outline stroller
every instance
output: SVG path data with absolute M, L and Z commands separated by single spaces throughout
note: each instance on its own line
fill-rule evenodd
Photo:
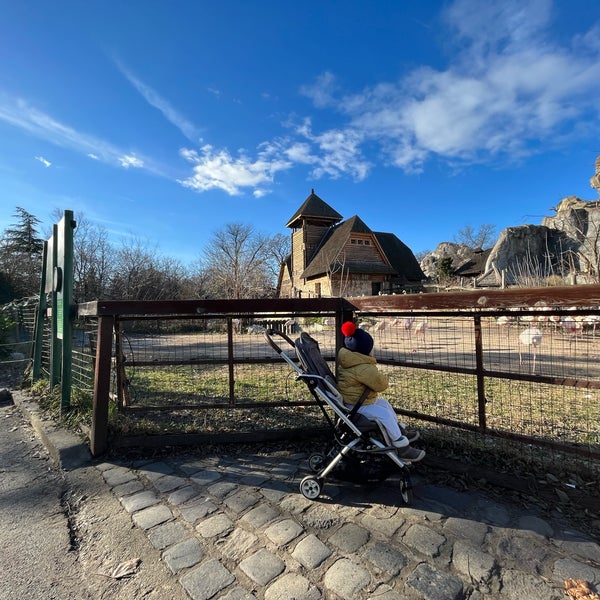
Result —
M 297 372 L 296 379 L 306 384 L 324 415 L 332 430 L 334 438 L 324 453 L 314 453 L 309 456 L 308 463 L 310 470 L 315 474 L 304 477 L 300 483 L 300 491 L 306 499 L 314 500 L 320 496 L 325 478 L 332 477 L 363 483 L 383 481 L 399 468 L 400 474 L 400 492 L 403 502 L 410 505 L 413 500 L 413 491 L 407 463 L 400 459 L 395 448 L 389 445 L 378 424 L 357 412 L 362 400 L 350 410 L 344 405 L 343 398 L 337 389 L 335 377 L 321 354 L 318 342 L 304 331 L 294 343 L 285 333 L 269 329 L 264 332 L 265 341 Z M 295 349 L 298 364 L 273 341 L 275 335 L 280 336 Z M 369 390 L 367 388 L 361 400 L 365 399 Z

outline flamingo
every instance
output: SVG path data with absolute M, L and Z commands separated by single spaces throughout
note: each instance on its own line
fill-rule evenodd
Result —
M 425 346 L 425 336 L 428 329 L 428 325 L 427 321 L 419 321 L 416 325 L 414 331 L 414 335 L 417 340 L 421 338 L 423 342 L 423 346 Z
M 528 346 L 532 348 L 532 354 L 533 358 L 532 365 L 532 373 L 535 373 L 536 365 L 537 347 L 541 344 L 543 337 L 542 331 L 538 328 L 529 326 L 519 334 L 519 351 L 520 365 L 523 365 L 523 359 L 521 346 Z
M 509 335 L 509 329 L 510 324 L 514 321 L 514 317 L 505 315 L 504 315 L 497 317 L 496 321 L 497 325 L 506 329 L 506 336 L 508 339 Z

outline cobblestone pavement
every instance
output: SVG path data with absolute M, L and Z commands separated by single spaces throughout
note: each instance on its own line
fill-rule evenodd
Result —
M 137 528 L 144 530 L 151 544 L 161 552 L 161 558 L 193 600 L 215 598 L 233 600 L 256 598 L 268 600 L 369 599 L 461 600 L 465 599 L 552 600 L 565 598 L 564 579 L 582 578 L 597 588 L 600 584 L 600 547 L 595 539 L 569 526 L 488 497 L 481 492 L 462 492 L 429 483 L 415 465 L 413 469 L 415 500 L 410 507 L 402 504 L 395 476 L 378 485 L 360 486 L 345 482 L 326 481 L 321 498 L 310 502 L 299 493 L 298 482 L 308 473 L 307 454 L 278 451 L 271 454 L 245 454 L 197 457 L 181 456 L 134 462 L 103 462 L 96 465 Z

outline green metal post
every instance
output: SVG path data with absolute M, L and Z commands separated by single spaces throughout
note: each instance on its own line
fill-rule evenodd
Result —
M 66 413 L 70 408 L 72 376 L 72 306 L 73 284 L 73 232 L 76 225 L 73 216 L 73 211 L 65 210 L 64 215 L 59 224 L 59 260 L 62 270 L 61 283 L 62 301 L 61 322 L 62 338 L 61 383 L 61 414 Z
M 60 349 L 61 345 L 59 337 L 58 296 L 56 288 L 57 266 L 57 253 L 58 227 L 55 223 L 53 226 L 53 234 L 51 240 L 51 275 L 53 283 L 51 294 L 51 337 L 50 360 L 50 388 L 52 389 L 56 386 L 60 379 L 60 360 L 61 356 Z
M 42 363 L 43 335 L 45 314 L 47 305 L 46 300 L 46 281 L 47 269 L 48 247 L 48 242 L 44 241 L 43 256 L 38 306 L 35 317 L 35 321 L 32 360 L 32 382 L 36 381 L 40 378 Z

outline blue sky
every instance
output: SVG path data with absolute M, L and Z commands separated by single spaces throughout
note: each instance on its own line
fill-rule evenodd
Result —
M 499 232 L 509 226 L 540 222 L 562 198 L 572 195 L 588 200 L 599 199 L 589 182 L 600 147 L 600 3 L 596 0 L 458 0 L 453 2 L 393 0 L 255 0 L 188 1 L 128 0 L 0 1 L 0 230 L 13 223 L 16 205 L 40 217 L 47 232 L 55 209 L 75 211 L 105 228 L 114 243 L 138 236 L 163 254 L 188 263 L 198 257 L 214 232 L 233 222 L 249 224 L 265 234 L 288 233 L 285 224 L 312 190 L 346 218 L 358 214 L 373 231 L 393 232 L 416 253 L 450 240 L 466 225 L 494 224 Z

